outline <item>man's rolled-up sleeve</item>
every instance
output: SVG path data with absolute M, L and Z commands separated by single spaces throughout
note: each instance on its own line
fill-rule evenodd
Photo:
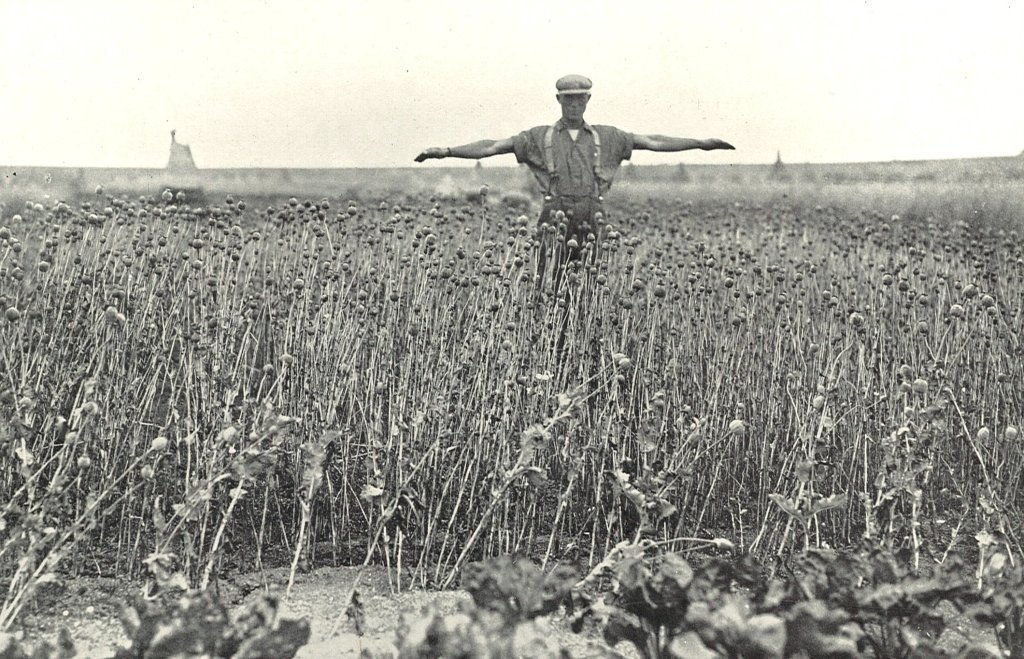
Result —
M 634 144 L 634 137 L 632 133 L 626 132 L 616 128 L 617 140 L 620 144 L 619 149 L 620 147 L 619 155 L 621 160 L 630 160 Z
M 534 149 L 529 131 L 522 131 L 513 138 L 513 150 L 518 163 L 529 163 L 535 161 L 537 155 L 532 153 Z

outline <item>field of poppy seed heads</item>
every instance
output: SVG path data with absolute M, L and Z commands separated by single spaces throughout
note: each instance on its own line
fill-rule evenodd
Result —
M 822 546 L 850 546 L 862 538 L 904 552 L 915 564 L 966 551 L 980 562 L 996 550 L 1018 556 L 1023 453 L 1018 429 L 1023 411 L 1021 345 L 1024 263 L 1018 233 L 1008 225 L 974 224 L 957 217 L 908 217 L 792 197 L 749 202 L 617 199 L 585 250 L 592 261 L 571 265 L 558 292 L 553 271 L 536 274 L 538 232 L 533 220 L 483 195 L 475 199 L 225 200 L 209 207 L 189 207 L 172 196 L 124 197 L 100 192 L 87 201 L 24 204 L 0 217 L 0 573 L 8 586 L 0 603 L 0 631 L 10 626 L 37 586 L 61 575 L 156 575 L 165 582 L 204 587 L 226 570 L 374 563 L 386 566 L 396 588 L 452 586 L 467 562 L 507 553 L 594 566 L 621 540 L 651 539 L 670 549 L 733 546 L 767 560 Z

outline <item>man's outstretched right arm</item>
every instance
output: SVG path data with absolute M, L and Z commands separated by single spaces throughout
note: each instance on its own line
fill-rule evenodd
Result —
M 479 159 L 501 154 L 512 153 L 514 149 L 514 137 L 501 140 L 482 140 L 454 147 L 432 147 L 423 151 L 415 158 L 415 162 L 422 162 L 429 159 L 439 159 L 449 157 L 472 159 Z

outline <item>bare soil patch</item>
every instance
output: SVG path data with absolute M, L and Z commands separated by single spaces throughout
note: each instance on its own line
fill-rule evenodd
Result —
M 358 572 L 358 567 L 324 567 L 297 575 L 289 599 L 283 600 L 288 574 L 285 568 L 268 570 L 262 574 L 238 575 L 222 579 L 217 586 L 224 601 L 236 609 L 243 608 L 266 592 L 283 598 L 279 614 L 284 618 L 307 618 L 311 627 L 311 641 L 298 652 L 299 658 L 358 657 L 364 648 L 388 648 L 404 615 L 419 615 L 427 607 L 446 613 L 455 612 L 461 603 L 469 601 L 469 596 L 463 591 L 413 591 L 392 592 L 384 569 L 371 567 L 364 572 L 358 587 L 365 610 L 365 624 L 362 635 L 357 634 L 353 624 L 343 617 L 335 636 L 330 636 L 331 629 L 344 606 L 344 600 Z M 64 626 L 70 631 L 80 657 L 110 658 L 119 646 L 127 646 L 128 642 L 117 615 L 129 595 L 141 585 L 111 578 L 80 578 L 58 587 L 51 587 L 40 597 L 37 605 L 22 616 L 20 628 L 29 642 L 48 641 L 55 644 L 59 629 Z M 572 634 L 564 618 L 555 616 L 541 620 L 541 624 L 563 638 L 575 657 L 602 656 L 603 642 L 597 637 Z

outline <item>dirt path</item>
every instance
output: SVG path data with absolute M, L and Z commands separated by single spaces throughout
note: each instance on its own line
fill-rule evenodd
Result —
M 344 599 L 356 576 L 357 568 L 321 568 L 297 576 L 290 598 L 282 603 L 280 615 L 285 618 L 306 618 L 311 624 L 311 641 L 296 656 L 306 658 L 358 657 L 363 648 L 387 649 L 404 614 L 416 615 L 429 606 L 446 613 L 454 612 L 469 596 L 463 592 L 437 592 L 411 591 L 392 593 L 384 570 L 369 568 L 360 581 L 359 590 L 366 614 L 364 635 L 358 635 L 349 621 L 343 619 L 334 637 L 328 635 L 344 604 Z M 116 646 L 127 646 L 127 641 L 117 617 L 123 601 L 139 586 L 112 579 L 77 579 L 73 583 L 47 593 L 41 606 L 22 615 L 21 629 L 30 641 L 46 640 L 54 644 L 59 627 L 68 627 L 80 657 L 107 658 L 114 654 Z M 266 571 L 266 586 L 259 574 L 238 576 L 226 579 L 219 584 L 222 597 L 236 608 L 244 607 L 266 592 L 283 596 L 288 577 L 286 568 Z M 540 621 L 571 649 L 574 657 L 603 656 L 601 640 L 572 634 L 563 619 L 555 618 Z

